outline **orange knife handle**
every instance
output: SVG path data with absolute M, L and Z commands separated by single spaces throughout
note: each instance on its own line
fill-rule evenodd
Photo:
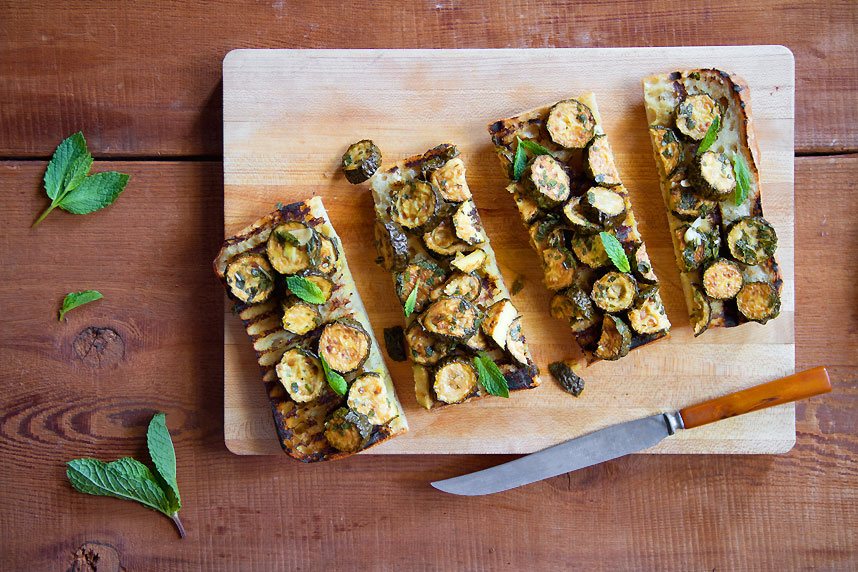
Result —
M 831 386 L 828 374 L 823 366 L 806 371 L 730 394 L 679 410 L 685 428 L 689 429 L 742 414 L 767 408 L 830 392 Z

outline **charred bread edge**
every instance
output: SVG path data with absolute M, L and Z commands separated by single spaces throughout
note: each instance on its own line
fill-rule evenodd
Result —
M 369 442 L 360 452 L 407 431 L 408 425 L 365 309 L 348 266 L 343 246 L 330 221 L 320 197 L 314 197 L 305 201 L 282 206 L 225 240 L 213 266 L 227 293 L 236 303 L 234 311 L 241 319 L 252 342 L 271 407 L 281 446 L 288 455 L 304 462 L 328 461 L 352 455 L 329 446 L 321 447 L 324 442 L 324 422 L 326 414 L 345 403 L 345 398 L 329 392 L 318 400 L 307 404 L 296 405 L 289 397 L 277 378 L 275 367 L 287 347 L 309 343 L 320 335 L 320 328 L 301 336 L 289 333 L 282 329 L 278 302 L 273 299 L 260 304 L 246 305 L 232 296 L 225 278 L 225 271 L 231 261 L 240 254 L 251 251 L 264 252 L 267 240 L 273 228 L 288 220 L 300 220 L 336 241 L 339 254 L 337 269 L 333 275 L 334 292 L 323 308 L 324 321 L 348 316 L 358 320 L 370 336 L 372 347 L 362 370 L 379 373 L 384 380 L 388 396 L 400 414 L 384 426 L 374 426 Z M 311 433 L 305 441 L 298 440 L 308 429 Z

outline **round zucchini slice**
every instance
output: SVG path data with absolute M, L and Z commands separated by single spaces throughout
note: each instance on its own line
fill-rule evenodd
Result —
M 330 298 L 334 289 L 334 284 L 331 278 L 326 274 L 311 268 L 300 273 L 300 275 L 317 286 L 322 293 L 326 303 Z
M 610 259 L 603 245 L 600 235 L 596 234 L 587 234 L 575 233 L 571 241 L 572 250 L 579 261 L 591 268 L 599 268 L 610 264 Z
M 633 305 L 638 294 L 637 282 L 630 274 L 611 271 L 604 275 L 594 283 L 591 294 L 591 298 L 597 307 L 606 312 L 614 313 L 629 309 Z
M 652 287 L 645 296 L 640 296 L 634 306 L 628 310 L 627 315 L 632 328 L 638 333 L 642 335 L 653 335 L 665 332 L 670 329 L 670 322 L 667 316 L 660 296 L 658 287 Z
M 656 284 L 658 281 L 647 252 L 646 247 L 642 242 L 634 251 L 633 255 L 630 260 L 631 269 L 634 276 L 639 283 L 650 284 Z
M 699 196 L 695 191 L 684 170 L 677 173 L 669 182 L 669 187 L 667 197 L 668 209 L 678 218 L 682 220 L 692 220 L 707 216 L 715 211 L 718 205 L 716 201 Z
M 306 302 L 295 296 L 290 296 L 282 301 L 281 306 L 283 311 L 282 322 L 283 329 L 289 332 L 299 335 L 303 335 L 311 331 L 322 324 L 322 317 L 316 305 Z
M 696 221 L 690 225 L 682 225 L 675 230 L 679 245 L 681 256 L 679 261 L 680 269 L 687 272 L 699 268 L 707 262 L 718 257 L 720 246 L 720 233 L 718 228 L 709 221 L 704 219 L 697 219 L 703 221 L 695 227 Z
M 603 318 L 602 331 L 597 348 L 594 353 L 598 357 L 605 360 L 617 360 L 627 355 L 630 350 L 631 340 L 631 330 L 620 317 L 605 313 Z
M 433 389 L 437 399 L 449 404 L 459 403 L 476 394 L 478 375 L 473 365 L 463 357 L 450 357 L 435 368 Z
M 445 271 L 432 261 L 425 259 L 417 259 L 406 266 L 402 271 L 397 274 L 395 285 L 397 294 L 403 307 L 415 286 L 419 289 L 415 299 L 414 313 L 420 313 L 428 301 L 431 290 L 445 281 Z
M 381 153 L 379 149 L 371 140 L 365 139 L 351 145 L 342 157 L 342 168 L 347 180 L 353 184 L 359 184 L 369 179 L 381 165 L 382 159 Z
M 546 122 L 546 129 L 552 141 L 560 146 L 571 149 L 577 149 L 584 148 L 594 136 L 596 125 L 595 117 L 589 107 L 575 99 L 567 99 L 557 103 L 550 109 Z
M 725 258 L 719 258 L 707 265 L 702 274 L 702 285 L 707 295 L 711 298 L 723 300 L 734 298 L 742 288 L 744 282 L 741 270 L 738 265 L 734 262 Z
M 369 335 L 360 323 L 354 320 L 340 319 L 327 324 L 322 331 L 319 341 L 319 354 L 327 363 L 331 369 L 344 374 L 355 371 L 362 366 L 370 354 L 371 342 Z
M 665 178 L 672 176 L 684 159 L 683 147 L 675 133 L 671 128 L 665 126 L 655 125 L 651 125 L 649 129 L 654 140 L 656 149 L 655 157 L 661 171 Z
M 371 435 L 372 425 L 364 415 L 347 407 L 341 407 L 332 412 L 325 423 L 325 436 L 329 444 L 340 451 L 349 452 L 355 452 L 366 446 Z
M 274 287 L 273 271 L 266 257 L 260 253 L 248 252 L 238 255 L 228 266 L 225 273 L 226 281 L 230 288 L 230 292 L 238 299 L 247 304 L 253 304 L 266 301 L 273 291 Z
M 308 249 L 311 263 L 316 270 L 327 275 L 333 274 L 336 269 L 339 258 L 339 252 L 334 239 L 321 233 L 317 232 Z
M 741 289 L 736 297 L 738 310 L 749 320 L 763 324 L 779 315 L 781 302 L 778 292 L 772 285 L 766 282 L 747 282 Z
M 612 150 L 606 135 L 597 135 L 591 140 L 586 149 L 585 154 L 585 164 L 587 175 L 595 182 L 600 185 L 608 187 L 620 185 L 621 181 L 617 168 L 615 164 Z
M 515 185 L 515 189 L 513 192 L 513 197 L 521 218 L 525 224 L 530 224 L 539 217 L 542 212 L 534 199 L 527 194 L 523 193 L 519 185 Z
M 573 287 L 557 293 L 552 298 L 550 302 L 550 314 L 556 318 L 566 320 L 574 332 L 584 331 L 598 322 L 599 317 L 589 296 L 581 288 Z
M 691 303 L 690 321 L 695 337 L 699 336 L 706 331 L 711 323 L 712 312 L 709 300 L 702 288 L 696 284 L 691 284 Z
M 366 417 L 373 425 L 384 425 L 397 416 L 398 412 L 389 397 L 383 377 L 375 372 L 367 372 L 355 378 L 350 387 L 347 400 L 348 407 Z
M 626 206 L 624 197 L 615 191 L 602 187 L 591 187 L 584 195 L 580 203 L 587 218 L 593 222 L 605 228 L 612 227 L 622 223 L 626 216 Z
M 452 220 L 456 236 L 462 241 L 470 246 L 481 244 L 486 242 L 487 238 L 475 205 L 473 201 L 469 200 L 461 203 L 452 216 Z
M 476 301 L 479 296 L 482 289 L 481 281 L 476 275 L 459 272 L 454 272 L 446 282 L 430 291 L 430 300 L 434 301 L 443 296 L 461 296 L 472 302 Z
M 430 225 L 435 219 L 440 202 L 436 188 L 429 182 L 417 180 L 411 180 L 404 185 L 394 197 L 390 209 L 391 220 L 408 230 L 420 230 Z
M 718 201 L 723 200 L 732 194 L 736 186 L 736 181 L 731 162 L 725 154 L 712 151 L 706 151 L 693 162 L 690 174 L 691 182 L 703 196 Z
M 582 197 L 572 197 L 567 201 L 562 210 L 564 216 L 566 220 L 576 232 L 584 234 L 595 234 L 605 229 L 602 226 L 591 221 L 585 216 L 583 208 L 581 204 Z
M 385 270 L 392 271 L 398 270 L 405 266 L 407 262 L 409 253 L 408 248 L 408 239 L 404 232 L 394 222 L 384 222 L 380 220 L 376 220 L 374 227 L 374 243 L 378 253 L 378 257 L 377 261 Z
M 309 250 L 315 241 L 315 231 L 300 221 L 288 221 L 274 228 L 269 237 L 266 250 L 269 261 L 277 272 L 287 275 L 293 275 L 312 266 Z
M 529 358 L 530 355 L 526 339 L 523 332 L 520 316 L 517 316 L 510 325 L 507 335 L 506 342 L 506 349 L 513 358 L 519 363 L 523 365 L 528 365 L 532 362 Z
M 426 331 L 441 338 L 457 342 L 463 342 L 475 334 L 480 321 L 480 313 L 475 305 L 463 297 L 457 296 L 443 297 L 432 303 L 421 316 L 420 320 Z
M 705 92 L 686 96 L 676 107 L 674 112 L 677 129 L 687 137 L 695 141 L 702 140 L 716 117 L 721 118 L 721 109 L 717 102 Z
M 525 170 L 522 177 L 534 200 L 541 208 L 550 209 L 566 201 L 571 193 L 569 176 L 561 163 L 549 155 L 539 155 L 531 162 Z
M 429 180 L 437 189 L 442 198 L 447 201 L 457 203 L 470 199 L 472 195 L 467 183 L 465 176 L 465 165 L 461 158 L 456 157 L 447 161 L 443 166 L 431 172 L 429 176 Z
M 431 366 L 437 364 L 442 358 L 447 356 L 451 350 L 449 343 L 434 336 L 425 331 L 419 320 L 414 320 L 410 326 L 406 329 L 405 338 L 412 361 L 420 365 Z
M 457 236 L 456 229 L 452 218 L 448 217 L 440 222 L 435 228 L 430 231 L 423 234 L 423 241 L 428 250 L 440 256 L 452 256 L 457 253 L 466 251 L 469 247 L 467 243 L 463 241 Z
M 538 220 L 531 224 L 528 228 L 528 232 L 532 246 L 536 251 L 541 253 L 545 249 L 550 247 L 561 246 L 564 244 L 563 228 L 559 220 L 553 216 L 549 216 L 544 219 Z
M 774 229 L 763 217 L 746 217 L 735 222 L 730 228 L 727 235 L 727 246 L 734 259 L 749 265 L 756 265 L 770 258 L 776 250 L 778 239 Z
M 319 359 L 308 351 L 298 347 L 286 350 L 275 369 L 277 377 L 293 401 L 300 403 L 310 402 L 318 398 L 322 393 L 327 384 L 322 365 Z
M 543 265 L 543 280 L 546 287 L 550 290 L 561 290 L 570 286 L 574 283 L 577 275 L 577 265 L 572 252 L 560 246 L 545 249 L 542 251 Z

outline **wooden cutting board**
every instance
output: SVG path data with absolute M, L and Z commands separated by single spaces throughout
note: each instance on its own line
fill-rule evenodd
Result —
M 443 142 L 454 142 L 464 154 L 468 180 L 508 285 L 520 274 L 526 286 L 513 300 L 522 313 L 530 348 L 543 374 L 540 388 L 430 412 L 416 406 L 409 365 L 388 361 L 412 431 L 368 451 L 372 453 L 527 453 L 615 423 L 681 407 L 795 372 L 794 302 L 793 162 L 795 73 L 793 53 L 781 46 L 679 48 L 484 50 L 238 50 L 228 53 L 223 64 L 224 118 L 224 223 L 227 237 L 272 209 L 273 205 L 320 195 L 341 238 L 349 263 L 379 340 L 385 327 L 401 324 L 401 310 L 389 275 L 374 263 L 372 200 L 367 186 L 350 186 L 339 172 L 340 157 L 350 142 L 369 137 L 379 145 L 388 164 Z M 639 349 L 618 362 L 600 362 L 585 371 L 586 389 L 578 399 L 564 393 L 547 373 L 547 363 L 577 354 L 577 347 L 564 324 L 547 316 L 547 293 L 541 282 L 541 270 L 510 198 L 486 129 L 488 122 L 594 90 L 601 114 L 663 290 L 663 296 L 673 327 L 670 339 Z M 764 327 L 757 324 L 711 331 L 694 340 L 681 293 L 647 129 L 640 80 L 643 76 L 694 67 L 715 67 L 742 75 L 749 82 L 760 150 L 764 211 L 779 234 L 778 258 L 784 275 L 782 315 Z M 236 454 L 277 454 L 281 452 L 251 347 L 228 302 L 225 306 L 225 443 Z M 648 452 L 669 453 L 775 453 L 788 451 L 795 442 L 794 406 L 789 404 L 676 434 Z

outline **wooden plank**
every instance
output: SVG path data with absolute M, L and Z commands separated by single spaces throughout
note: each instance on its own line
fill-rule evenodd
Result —
M 796 159 L 797 369 L 829 364 L 835 391 L 797 406 L 797 444 L 788 454 L 773 456 L 634 455 L 494 496 L 468 499 L 442 494 L 426 485 L 430 481 L 488 467 L 512 456 L 359 456 L 337 463 L 308 466 L 283 458 L 234 456 L 223 447 L 221 339 L 223 294 L 209 264 L 222 238 L 221 172 L 219 164 L 96 163 L 95 170 L 115 169 L 133 175 L 127 192 L 109 209 L 81 217 L 55 212 L 34 231 L 28 227 L 45 203 L 41 182 L 45 163 L 0 163 L 5 219 L 0 228 L 0 265 L 16 279 L 0 288 L 0 379 L 0 526 L 3 530 L 3 570 L 67 570 L 81 544 L 98 545 L 128 570 L 428 569 L 442 562 L 446 569 L 577 570 L 658 569 L 681 570 L 849 570 L 858 567 L 858 420 L 858 328 L 853 281 L 858 272 L 858 229 L 850 219 L 858 207 L 858 156 Z M 164 410 L 176 444 L 187 539 L 179 540 L 169 520 L 132 502 L 76 494 L 64 480 L 63 462 L 86 455 L 109 459 L 129 454 L 145 460 L 145 425 L 156 410 Z M 75 358 L 70 345 L 75 334 L 88 325 L 115 327 L 126 341 L 125 357 L 117 363 L 94 368 Z M 56 309 L 65 291 L 98 286 L 107 298 L 69 313 L 67 325 L 56 322 Z
M 247 4 L 236 0 L 223 0 L 216 3 L 172 3 L 168 7 L 156 0 L 135 2 L 71 4 L 46 1 L 0 2 L 0 88 L 0 156 L 48 156 L 62 139 L 79 128 L 88 136 L 92 150 L 100 156 L 221 155 L 221 60 L 230 49 L 241 47 L 274 48 L 493 48 L 584 47 L 676 45 L 785 44 L 796 54 L 798 74 L 796 150 L 802 152 L 858 150 L 858 65 L 855 27 L 858 20 L 858 4 L 850 0 L 798 2 L 794 0 L 725 0 L 715 3 L 679 3 L 661 0 L 641 4 L 617 0 L 577 2 L 548 1 L 403 3 L 390 0 L 352 5 L 335 2 Z
M 425 51 L 331 51 L 239 50 L 224 60 L 225 226 L 228 235 L 267 212 L 275 202 L 294 202 L 316 193 L 322 196 L 337 229 L 379 339 L 383 328 L 401 323 L 401 309 L 388 276 L 372 262 L 372 205 L 366 188 L 349 185 L 336 167 L 348 143 L 370 136 L 393 161 L 450 140 L 462 150 L 474 196 L 500 264 L 511 275 L 523 275 L 526 288 L 515 298 L 535 361 L 543 373 L 543 387 L 515 394 L 509 400 L 489 399 L 428 413 L 416 404 L 409 366 L 400 364 L 391 371 L 412 431 L 367 453 L 528 453 L 605 426 L 691 404 L 794 372 L 793 185 L 793 58 L 782 46 L 708 49 L 680 49 Z M 590 385 L 581 398 L 573 399 L 546 375 L 548 363 L 578 351 L 565 324 L 548 316 L 541 270 L 529 247 L 493 152 L 486 125 L 492 120 L 589 91 L 594 92 L 655 268 L 665 282 L 661 291 L 674 326 L 671 338 L 635 352 L 624 360 L 595 364 L 584 374 Z M 762 157 L 765 211 L 779 235 L 778 257 L 784 273 L 782 316 L 764 328 L 756 324 L 725 330 L 714 330 L 694 341 L 688 324 L 648 138 L 637 69 L 667 70 L 698 65 L 701 60 L 742 75 L 749 82 Z M 236 319 L 225 313 L 225 439 L 231 450 L 245 454 L 272 453 L 267 410 L 248 381 L 258 374 L 242 354 L 250 352 Z M 676 453 L 785 452 L 794 442 L 794 406 L 787 405 L 678 434 L 650 451 Z M 503 73 L 511 66 L 523 71 L 513 79 Z

